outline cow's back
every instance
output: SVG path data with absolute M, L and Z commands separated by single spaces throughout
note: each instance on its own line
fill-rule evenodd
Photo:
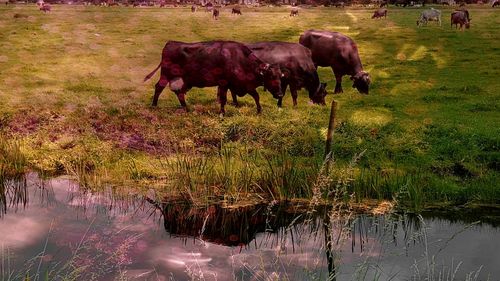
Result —
M 260 62 L 252 53 L 248 47 L 241 43 L 230 41 L 214 41 L 194 43 L 187 43 L 175 41 L 168 41 L 163 50 L 162 63 L 168 71 L 169 80 L 174 77 L 181 77 L 189 84 L 196 87 L 207 86 L 215 86 L 222 80 L 232 83 L 236 83 L 245 78 L 244 75 L 255 72 Z
M 308 30 L 302 34 L 299 40 L 299 43 L 310 49 L 312 53 L 312 58 L 315 64 L 319 66 L 330 66 L 340 58 L 350 55 L 346 53 L 344 46 L 351 46 L 355 44 L 352 39 L 340 33 L 336 32 L 324 31 Z

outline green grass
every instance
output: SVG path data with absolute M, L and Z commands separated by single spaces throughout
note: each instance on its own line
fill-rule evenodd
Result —
M 450 8 L 443 9 L 443 26 L 439 27 L 432 23 L 420 29 L 414 25 L 421 9 L 398 9 L 390 7 L 387 20 L 371 20 L 371 10 L 325 8 L 303 9 L 299 17 L 290 18 L 288 8 L 243 8 L 243 17 L 230 16 L 229 10 L 223 9 L 220 21 L 213 21 L 206 12 L 191 13 L 188 8 L 167 9 L 149 8 L 110 8 L 55 5 L 51 14 L 42 14 L 32 5 L 0 6 L 0 130 L 4 139 L 14 138 L 23 144 L 20 150 L 28 167 L 49 173 L 71 173 L 89 186 L 108 182 L 120 185 L 132 182 L 205 194 L 232 194 L 260 192 L 280 198 L 311 197 L 311 187 L 321 165 L 330 107 L 309 106 L 306 92 L 301 90 L 298 107 L 293 108 L 289 92 L 285 97 L 283 110 L 278 110 L 272 96 L 260 90 L 263 113 L 257 116 L 252 97 L 243 97 L 240 109 L 228 105 L 225 119 L 219 117 L 215 88 L 190 90 L 187 100 L 191 113 L 180 113 L 177 98 L 167 90 L 161 95 L 158 109 L 149 107 L 156 77 L 144 84 L 141 79 L 158 64 L 163 46 L 167 40 L 195 41 L 222 39 L 250 42 L 273 40 L 297 42 L 301 32 L 311 28 L 340 31 L 350 36 L 357 42 L 364 67 L 372 76 L 373 84 L 369 96 L 358 95 L 346 76 L 343 82 L 344 94 L 327 97 L 328 103 L 333 97 L 338 103 L 338 116 L 333 148 L 338 169 L 346 169 L 352 156 L 366 149 L 356 168 L 356 180 L 351 187 L 359 198 L 392 198 L 403 191 L 414 202 L 500 202 L 499 169 L 500 113 L 499 100 L 500 49 L 498 45 L 500 19 L 495 10 L 485 7 L 469 7 L 473 20 L 471 29 L 463 32 L 448 27 Z M 319 68 L 320 77 L 331 93 L 336 84 L 330 68 Z M 203 163 L 213 168 L 210 173 L 200 168 Z M 14 13 L 26 14 L 29 18 L 13 18 Z

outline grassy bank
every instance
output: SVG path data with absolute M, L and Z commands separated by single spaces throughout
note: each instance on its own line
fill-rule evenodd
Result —
M 246 193 L 258 193 L 267 198 L 309 197 L 322 162 L 324 141 L 328 124 L 329 108 L 309 105 L 305 90 L 300 93 L 298 106 L 294 109 L 289 92 L 280 111 L 269 93 L 261 92 L 262 114 L 257 116 L 252 98 L 244 97 L 240 109 L 228 105 L 225 119 L 219 118 L 215 88 L 194 89 L 187 94 L 191 113 L 180 112 L 177 97 L 166 90 L 161 97 L 158 108 L 149 108 L 155 78 L 144 84 L 142 78 L 157 65 L 164 43 L 168 40 L 194 41 L 226 39 L 248 42 L 271 40 L 297 42 L 302 31 L 312 28 L 341 31 L 356 40 L 365 69 L 372 75 L 373 85 L 369 96 L 361 96 L 351 88 L 351 81 L 344 77 L 344 94 L 326 97 L 329 103 L 333 97 L 339 103 L 334 148 L 337 172 L 350 174 L 350 187 L 359 199 L 403 197 L 419 207 L 426 202 L 449 202 L 461 204 L 467 202 L 500 203 L 499 170 L 499 66 L 495 62 L 500 60 L 498 11 L 484 7 L 471 7 L 472 28 L 462 33 L 447 25 L 450 9 L 443 11 L 443 26 L 415 27 L 420 9 L 389 9 L 388 20 L 371 20 L 370 10 L 322 8 L 300 10 L 300 17 L 290 18 L 286 8 L 244 9 L 240 18 L 223 9 L 220 21 L 212 21 L 206 12 L 191 13 L 188 8 L 168 9 L 151 9 L 55 6 L 51 14 L 42 14 L 33 6 L 0 6 L 0 123 L 2 143 L 16 146 L 19 153 L 0 145 L 2 167 L 11 167 L 22 153 L 23 165 L 50 175 L 65 173 L 74 175 L 87 185 L 103 184 L 151 186 L 166 190 L 177 190 L 192 197 L 217 195 L 238 198 Z M 321 80 L 328 83 L 328 90 L 333 93 L 334 79 L 330 69 L 319 68 Z M 348 167 L 353 156 L 367 150 L 354 167 Z

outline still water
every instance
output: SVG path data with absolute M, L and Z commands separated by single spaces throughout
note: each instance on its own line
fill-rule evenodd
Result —
M 500 280 L 500 229 L 496 222 L 484 223 L 482 217 L 450 220 L 431 216 L 420 217 L 403 215 L 379 216 L 358 215 L 348 219 L 326 219 L 321 215 L 322 211 L 307 212 L 294 206 L 280 204 L 227 208 L 217 205 L 193 207 L 169 198 L 158 199 L 151 195 L 121 195 L 108 189 L 104 192 L 86 191 L 70 180 L 62 178 L 42 181 L 34 173 L 19 181 L 8 181 L 0 195 L 0 280 L 22 280 L 28 275 L 35 280 L 81 280 L 329 280 L 427 280 Z

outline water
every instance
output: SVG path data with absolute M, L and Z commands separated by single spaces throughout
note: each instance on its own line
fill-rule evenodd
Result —
M 0 280 L 20 280 L 28 273 L 33 280 L 44 280 L 46 272 L 52 281 L 67 277 L 74 280 L 232 280 L 327 280 L 329 273 L 339 280 L 419 280 L 426 280 L 430 271 L 437 277 L 441 274 L 444 278 L 432 280 L 452 280 L 445 276 L 456 271 L 456 280 L 465 280 L 469 274 L 477 280 L 500 280 L 500 232 L 495 223 L 474 222 L 474 218 L 469 218 L 467 222 L 434 217 L 388 216 L 357 216 L 349 220 L 348 228 L 338 227 L 347 220 L 325 220 L 320 211 L 310 215 L 301 208 L 281 204 L 226 208 L 216 205 L 192 207 L 172 198 L 157 199 L 144 195 L 121 195 L 110 190 L 97 193 L 81 190 L 72 180 L 56 179 L 43 182 L 31 173 L 24 181 L 7 183 L 4 194 L 0 196 Z

